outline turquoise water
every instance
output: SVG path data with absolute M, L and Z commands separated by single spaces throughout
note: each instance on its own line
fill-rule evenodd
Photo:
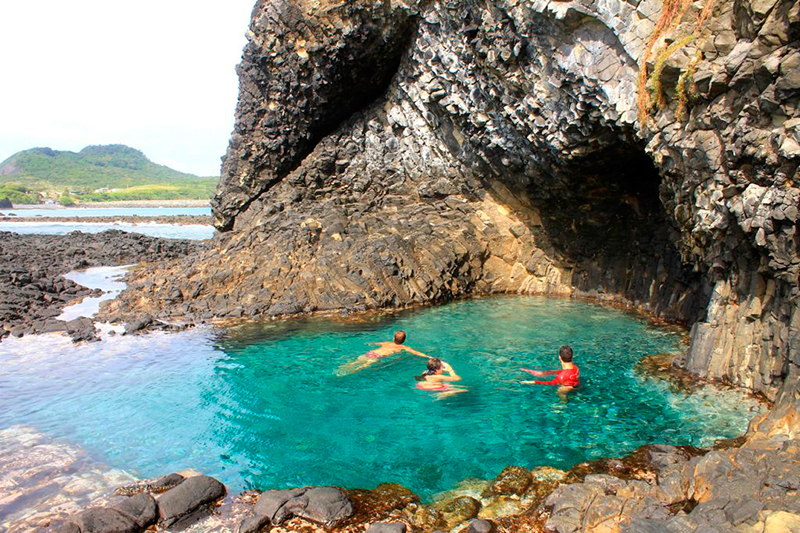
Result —
M 131 208 L 58 208 L 4 209 L 0 208 L 0 213 L 6 215 L 13 214 L 19 217 L 107 217 L 130 216 L 163 216 L 192 215 L 196 216 L 212 214 L 210 207 L 183 207 L 179 208 L 161 207 L 135 207 Z
M 65 235 L 74 231 L 80 231 L 84 233 L 97 233 L 114 229 L 134 233 L 144 234 L 152 237 L 197 240 L 211 239 L 216 231 L 212 225 L 186 225 L 147 223 L 134 224 L 122 223 L 93 223 L 71 222 L 0 222 L 0 230 L 22 234 L 53 235 Z
M 327 485 L 370 488 L 383 481 L 398 482 L 427 498 L 469 477 L 492 478 L 507 465 L 568 467 L 583 460 L 622 454 L 646 443 L 707 444 L 716 438 L 741 435 L 758 405 L 739 394 L 706 390 L 691 396 L 672 394 L 665 384 L 637 377 L 631 366 L 644 355 L 677 349 L 680 341 L 675 334 L 651 328 L 634 316 L 580 302 L 526 297 L 500 297 L 461 302 L 357 322 L 293 321 L 242 327 L 222 333 L 200 328 L 186 333 L 107 338 L 102 343 L 74 346 L 61 337 L 10 339 L 0 344 L 0 428 L 25 423 L 86 448 L 98 459 L 141 476 L 154 476 L 190 466 L 220 478 L 232 489 Z M 394 329 L 406 329 L 410 346 L 452 363 L 469 392 L 441 400 L 415 388 L 414 376 L 424 369 L 423 358 L 399 355 L 352 375 L 338 376 L 336 368 L 370 349 L 370 343 L 389 339 Z M 520 386 L 519 367 L 556 368 L 556 350 L 564 342 L 573 345 L 584 385 L 564 404 L 551 386 Z

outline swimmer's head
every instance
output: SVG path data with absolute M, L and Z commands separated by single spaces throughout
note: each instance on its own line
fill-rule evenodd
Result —
M 419 376 L 415 376 L 416 381 L 421 381 L 425 380 L 426 376 L 434 375 L 438 373 L 442 368 L 442 363 L 440 359 L 436 358 L 430 358 L 427 362 L 427 370 Z
M 559 357 L 563 362 L 567 363 L 572 362 L 573 358 L 573 352 L 572 348 L 568 345 L 563 345 L 559 350 Z
M 431 375 L 435 374 L 442 369 L 442 363 L 440 359 L 436 358 L 430 358 L 427 363 L 427 375 Z
M 394 343 L 398 344 L 402 344 L 404 343 L 406 339 L 406 335 L 405 331 L 399 330 L 394 333 Z

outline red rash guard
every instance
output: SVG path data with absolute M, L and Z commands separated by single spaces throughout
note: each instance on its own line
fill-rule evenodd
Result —
M 556 374 L 556 379 L 549 381 L 534 381 L 534 383 L 538 384 L 559 385 L 571 387 L 575 387 L 579 386 L 579 370 L 577 366 L 574 366 L 573 368 L 561 370 L 562 371 L 546 371 L 542 373 L 546 375 Z

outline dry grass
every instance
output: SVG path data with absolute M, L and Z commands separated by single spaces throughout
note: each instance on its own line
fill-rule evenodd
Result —
M 698 38 L 705 22 L 711 16 L 715 0 L 706 0 L 695 21 L 685 21 L 688 9 L 693 4 L 692 0 L 664 0 L 661 13 L 640 60 L 638 79 L 638 119 L 642 128 L 646 128 L 650 119 L 650 113 L 653 108 L 660 110 L 666 107 L 666 101 L 661 84 L 661 74 L 665 61 L 678 50 Z M 656 45 L 663 39 L 673 35 L 684 22 L 682 30 L 683 36 L 664 48 L 657 58 L 652 73 L 649 79 L 647 64 L 653 55 Z M 682 90 L 679 82 L 679 110 L 682 106 L 681 114 L 685 114 L 686 98 L 686 87 Z M 690 80 L 691 75 L 680 74 L 684 84 Z M 693 62 L 692 69 L 696 67 L 698 60 Z M 681 91 L 684 99 L 681 105 Z

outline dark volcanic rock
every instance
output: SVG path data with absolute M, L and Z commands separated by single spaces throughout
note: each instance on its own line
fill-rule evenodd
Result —
M 128 321 L 125 325 L 125 333 L 128 334 L 140 331 L 145 329 L 149 326 L 153 324 L 153 318 L 147 315 L 139 315 Z
M 100 340 L 97 336 L 97 331 L 92 320 L 86 317 L 80 317 L 66 323 L 66 331 L 70 336 L 74 342 Z
M 226 492 L 225 486 L 213 478 L 201 475 L 188 478 L 177 486 L 161 495 L 157 500 L 159 512 L 160 521 L 165 527 L 169 527 L 181 519 L 197 511 L 207 507 L 225 496 Z
M 186 479 L 182 475 L 175 473 L 171 473 L 155 480 L 150 486 L 150 490 L 155 493 L 160 493 L 175 487 L 182 483 Z
M 257 533 L 270 524 L 270 519 L 268 516 L 260 515 L 256 515 L 245 518 L 240 524 L 238 529 L 238 533 Z
M 93 508 L 82 511 L 72 518 L 71 521 L 80 527 L 81 533 L 138 533 L 140 528 L 134 520 L 118 511 L 114 509 L 106 508 Z
M 115 509 L 133 520 L 140 529 L 144 529 L 155 523 L 158 518 L 158 510 L 155 499 L 149 494 L 143 493 L 132 496 L 115 506 Z
M 98 291 L 90 290 L 62 277 L 69 271 L 91 267 L 130 264 L 183 257 L 204 244 L 191 241 L 161 239 L 113 230 L 97 234 L 73 232 L 68 235 L 19 235 L 14 233 L 0 232 L 0 332 L 41 333 L 66 330 L 75 340 L 92 340 L 95 334 L 91 321 L 67 324 L 54 319 L 63 307 L 82 297 L 98 295 Z
M 278 525 L 292 517 L 298 517 L 330 527 L 353 514 L 353 507 L 346 495 L 341 490 L 330 487 L 316 487 L 285 490 L 268 491 L 263 493 L 256 504 L 254 511 L 257 516 L 265 516 L 274 524 Z

